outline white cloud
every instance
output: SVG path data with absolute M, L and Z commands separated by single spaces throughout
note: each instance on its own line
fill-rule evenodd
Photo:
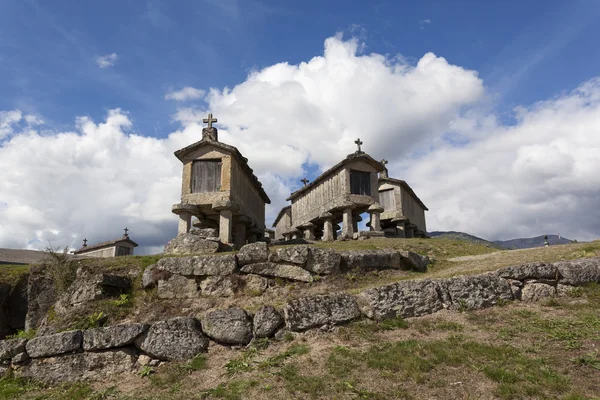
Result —
M 165 95 L 165 99 L 169 100 L 184 101 L 192 100 L 201 98 L 205 95 L 205 91 L 188 86 L 178 91 L 171 90 Z
M 431 19 L 422 19 L 424 20 L 419 20 L 420 29 L 424 31 L 425 25 L 431 24 Z
M 106 68 L 114 66 L 119 56 L 115 53 L 110 53 L 112 54 L 108 54 L 101 56 L 96 57 L 96 61 L 97 65 L 101 68 Z
M 14 110 L 10 111 L 0 111 L 0 139 L 13 133 L 14 125 L 21 121 L 23 115 L 20 110 Z
M 11 133 L 0 146 L 0 247 L 45 247 L 49 239 L 55 244 L 79 247 L 84 236 L 93 242 L 120 236 L 125 225 L 131 229 L 132 238 L 145 246 L 145 251 L 155 251 L 176 233 L 176 217 L 169 210 L 180 199 L 181 165 L 172 152 L 201 138 L 202 120 L 209 109 L 220 121 L 220 140 L 238 147 L 258 175 L 274 203 L 267 209 L 269 223 L 306 172 L 307 162 L 323 170 L 355 150 L 354 140 L 359 136 L 364 142 L 363 149 L 376 158 L 388 158 L 391 174 L 410 183 L 430 209 L 427 228 L 461 230 L 493 239 L 555 232 L 580 239 L 595 237 L 599 235 L 600 157 L 600 81 L 590 81 L 571 94 L 519 109 L 517 126 L 504 126 L 494 114 L 478 110 L 485 91 L 476 73 L 450 63 L 428 52 L 413 66 L 400 57 L 388 58 L 378 54 L 358 54 L 359 42 L 335 37 L 326 40 L 324 54 L 298 65 L 280 63 L 250 74 L 244 82 L 230 89 L 210 89 L 206 109 L 183 108 L 174 116 L 183 126 L 163 140 L 135 134 L 129 115 L 121 110 L 111 110 L 104 121 L 98 123 L 86 117 L 78 118 L 73 132 L 41 133 L 33 124 L 19 125 L 24 117 L 13 112 L 0 114 L 0 121 L 10 121 Z

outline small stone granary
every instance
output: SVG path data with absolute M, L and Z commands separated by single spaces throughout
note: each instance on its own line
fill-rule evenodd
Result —
M 406 238 L 419 237 L 427 237 L 426 230 L 425 213 L 428 209 L 411 188 L 405 181 L 388 177 L 387 170 L 380 174 L 379 183 L 379 202 L 384 210 L 381 214 L 381 226 L 387 236 L 406 237 Z M 382 160 L 382 164 L 387 164 L 387 160 Z
M 172 212 L 179 216 L 178 235 L 189 233 L 192 223 L 192 216 L 199 220 L 193 225 L 200 228 L 217 228 L 221 242 L 228 244 L 235 243 L 237 249 L 247 242 L 253 242 L 264 237 L 265 227 L 265 204 L 270 204 L 270 200 L 259 181 L 248 164 L 248 160 L 234 147 L 218 141 L 218 130 L 211 125 L 218 120 L 210 114 L 203 121 L 209 125 L 202 130 L 202 140 L 176 151 L 175 155 L 183 164 L 183 173 L 181 197 L 181 203 L 173 205 Z
M 87 243 L 87 239 L 83 239 L 83 246 L 79 249 L 73 252 L 73 254 L 81 256 L 104 258 L 111 257 L 125 256 L 134 254 L 134 248 L 138 246 L 138 244 L 129 238 L 128 228 L 125 228 L 123 237 L 118 239 L 103 242 L 88 246 Z
M 292 204 L 282 208 L 274 222 L 276 240 L 289 240 L 302 236 L 308 240 L 316 240 L 331 241 L 336 239 L 336 233 L 339 228 L 338 224 L 342 224 L 340 239 L 349 238 L 382 236 L 407 237 L 426 237 L 425 216 L 423 212 L 427 209 L 406 182 L 388 177 L 385 165 L 388 161 L 379 162 L 361 150 L 362 141 L 357 139 L 358 150 L 319 176 L 311 183 L 303 179 L 304 187 L 291 194 L 287 200 L 291 200 Z M 370 220 L 367 225 L 371 229 L 367 232 L 358 232 L 358 223 L 361 219 L 361 214 L 366 212 L 370 214 Z

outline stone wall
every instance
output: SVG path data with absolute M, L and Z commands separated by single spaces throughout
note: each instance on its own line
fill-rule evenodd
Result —
M 16 374 L 48 382 L 96 379 L 115 373 L 133 372 L 145 365 L 154 365 L 162 361 L 184 361 L 206 351 L 212 342 L 224 345 L 246 345 L 255 338 L 278 337 L 285 331 L 301 332 L 311 329 L 326 329 L 358 319 L 368 318 L 377 320 L 396 317 L 417 317 L 444 309 L 478 309 L 509 301 L 532 301 L 563 294 L 575 287 L 592 282 L 600 282 L 600 257 L 551 264 L 533 263 L 510 267 L 484 274 L 443 279 L 408 280 L 365 290 L 355 295 L 336 293 L 293 299 L 286 303 L 280 311 L 266 304 L 253 314 L 239 307 L 211 311 L 198 318 L 180 317 L 148 324 L 134 324 L 118 325 L 82 331 L 72 331 L 28 339 L 0 340 L 0 373 L 12 368 Z M 304 260 L 304 253 L 298 249 L 291 251 L 283 249 L 276 257 L 288 260 Z M 253 253 L 239 255 L 242 265 L 256 265 Z M 192 265 L 187 272 L 202 268 L 209 272 L 210 266 Z M 368 262 L 359 258 L 351 262 Z

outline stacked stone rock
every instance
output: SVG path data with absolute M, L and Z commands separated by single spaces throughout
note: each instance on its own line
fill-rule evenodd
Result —
M 376 320 L 397 317 L 416 317 L 445 309 L 477 309 L 492 306 L 504 301 L 515 300 L 529 301 L 562 294 L 577 286 L 600 281 L 600 257 L 551 264 L 532 263 L 483 274 L 434 280 L 430 279 L 409 280 L 365 290 L 355 296 L 345 293 L 312 296 L 294 299 L 285 304 L 281 312 L 266 304 L 255 315 L 236 307 L 209 312 L 200 319 L 182 317 L 146 324 L 119 325 L 83 331 L 74 331 L 39 337 L 30 340 L 18 339 L 0 341 L 0 358 L 4 364 L 2 372 L 11 367 L 23 376 L 49 381 L 69 381 L 99 377 L 133 370 L 143 359 L 152 358 L 165 361 L 181 361 L 190 359 L 207 350 L 211 341 L 225 345 L 246 345 L 255 338 L 271 337 L 282 331 L 300 332 L 317 328 L 328 328 L 365 317 Z M 344 261 L 353 265 L 373 262 L 373 253 L 370 261 L 356 253 Z M 287 250 L 279 255 L 291 259 L 302 257 L 301 252 Z M 253 255 L 246 260 L 256 261 Z

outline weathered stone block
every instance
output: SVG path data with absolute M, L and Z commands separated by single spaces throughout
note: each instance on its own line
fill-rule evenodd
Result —
M 237 255 L 238 263 L 241 266 L 248 264 L 266 262 L 269 256 L 268 247 L 267 242 L 256 242 L 242 246 Z
M 173 274 L 178 274 L 180 275 L 189 276 L 193 274 L 193 256 L 188 256 L 186 257 L 169 257 L 161 258 L 156 265 L 158 270 L 166 271 Z
M 387 268 L 400 269 L 402 266 L 401 257 L 398 251 L 385 249 L 379 250 L 350 250 L 341 252 L 341 262 L 342 268 L 349 270 L 355 268 Z
M 427 272 L 427 267 L 431 262 L 429 257 L 421 255 L 411 251 L 406 251 L 402 250 L 397 252 L 401 255 L 401 263 L 404 269 L 409 269 L 414 270 L 420 272 Z
M 187 233 L 179 235 L 167 243 L 164 250 L 164 254 L 169 255 L 193 254 L 212 253 L 216 253 L 219 249 L 219 243 L 212 241 L 191 233 Z
M 360 317 L 361 313 L 355 298 L 347 294 L 339 293 L 341 294 L 323 295 L 300 298 L 292 300 L 285 305 L 284 310 L 285 319 L 287 328 L 294 331 L 302 331 L 307 329 L 329 325 L 335 325 L 347 322 Z
M 120 347 L 132 344 L 134 340 L 149 328 L 149 324 L 120 324 L 122 325 L 117 325 L 87 330 L 83 332 L 83 349 L 87 351 L 93 351 L 106 349 Z
M 70 307 L 75 307 L 87 302 L 98 300 L 111 297 L 117 297 L 121 294 L 126 292 L 131 288 L 131 283 L 128 278 L 119 276 L 93 272 L 84 270 L 80 268 L 77 272 L 76 279 L 70 287 L 67 293 L 64 294 L 56 305 L 55 310 L 62 313 L 67 312 Z
M 185 298 L 195 298 L 199 296 L 200 292 L 197 281 L 194 277 L 188 278 L 190 277 L 183 276 L 176 274 L 172 274 L 166 279 L 162 279 L 158 281 L 157 296 L 162 299 Z
M 168 320 L 157 322 L 151 325 L 151 327 L 134 341 L 136 347 L 153 357 L 161 360 L 172 361 L 184 361 L 190 359 L 207 350 L 209 342 L 200 329 L 198 322 L 195 319 L 186 317 L 179 317 Z
M 264 263 L 249 264 L 241 267 L 241 272 L 282 278 L 307 282 L 313 282 L 313 277 L 309 272 L 298 266 L 289 264 L 278 264 L 270 262 L 266 262 Z
M 222 276 L 229 275 L 235 272 L 237 268 L 236 256 L 232 254 L 227 255 L 203 256 L 196 256 L 192 258 L 193 271 L 193 275 L 198 276 Z
M 158 279 L 156 279 L 156 275 L 154 272 L 157 268 L 157 264 L 154 264 L 147 267 L 146 268 L 142 276 L 142 288 L 145 289 L 149 289 L 157 285 Z
M 409 317 L 414 317 L 433 313 L 442 309 L 443 307 L 438 291 L 438 286 L 434 281 L 428 280 L 416 280 L 412 281 L 402 281 L 397 283 L 375 288 L 369 289 L 362 292 L 358 295 L 358 302 L 362 311 L 367 317 L 378 320 L 388 318 L 393 318 L 399 316 L 404 318 Z
M 244 289 L 245 291 L 256 295 L 264 293 L 268 286 L 268 279 L 263 277 L 259 275 L 251 274 L 243 275 L 239 277 L 245 282 Z
M 232 297 L 237 293 L 244 284 L 241 278 L 236 275 L 232 275 L 228 276 L 208 276 L 200 282 L 201 295 L 205 295 L 221 297 Z
M 528 302 L 538 301 L 550 297 L 555 297 L 557 293 L 555 287 L 544 283 L 534 282 L 527 282 L 521 290 L 521 295 L 520 300 Z
M 499 270 L 495 273 L 502 278 L 523 281 L 527 279 L 542 279 L 550 281 L 556 281 L 558 278 L 558 271 L 556 266 L 552 264 L 548 264 L 540 262 L 534 262 L 521 265 L 507 267 Z
M 33 359 L 29 365 L 23 368 L 22 376 L 48 383 L 65 382 L 72 382 L 86 380 L 98 380 L 112 375 L 126 373 L 132 371 L 136 358 L 134 349 L 120 349 L 118 350 L 109 350 L 101 352 L 89 352 L 59 356 L 47 358 Z
M 53 281 L 45 275 L 43 269 L 34 269 L 30 275 L 27 288 L 27 298 L 28 308 L 25 323 L 25 330 L 37 329 L 46 315 L 51 306 L 55 304 L 57 300 L 57 296 L 54 287 Z
M 252 318 L 241 308 L 234 307 L 227 309 L 214 311 L 207 313 L 201 321 L 202 329 L 207 336 L 219 343 L 237 345 L 248 344 L 252 338 Z
M 306 264 L 309 253 L 309 247 L 305 245 L 298 245 L 296 246 L 284 247 L 280 247 L 274 250 L 274 252 L 269 255 L 269 261 L 274 262 L 290 263 L 295 264 L 302 265 Z
M 306 264 L 305 269 L 311 272 L 324 275 L 329 274 L 334 274 L 340 272 L 341 255 L 332 249 L 322 249 L 312 247 L 309 251 Z
M 575 286 L 581 286 L 590 283 L 600 283 L 600 258 L 589 258 L 585 259 L 558 262 L 554 264 L 558 270 L 561 284 Z
M 12 358 L 11 361 L 14 364 L 21 364 L 25 362 L 30 359 L 29 355 L 24 351 L 20 353 L 19 353 Z
M 33 338 L 26 343 L 26 351 L 32 359 L 33 358 L 48 357 L 78 350 L 82 347 L 83 334 L 82 331 L 77 330 L 59 333 L 52 335 Z
M 254 338 L 265 338 L 273 336 L 279 327 L 280 327 L 284 324 L 284 320 L 280 313 L 272 306 L 264 305 L 257 312 L 254 316 L 253 322 L 254 330 Z
M 25 351 L 25 346 L 28 339 L 10 339 L 6 340 L 0 340 L 0 360 L 9 360 L 21 352 Z
M 468 276 L 461 276 L 445 279 L 438 281 L 441 290 L 443 302 L 449 307 L 451 306 L 460 309 L 478 309 L 492 306 L 503 300 L 506 301 L 513 300 L 513 295 L 509 284 L 507 280 L 499 277 L 494 273 L 489 273 L 485 274 Z

